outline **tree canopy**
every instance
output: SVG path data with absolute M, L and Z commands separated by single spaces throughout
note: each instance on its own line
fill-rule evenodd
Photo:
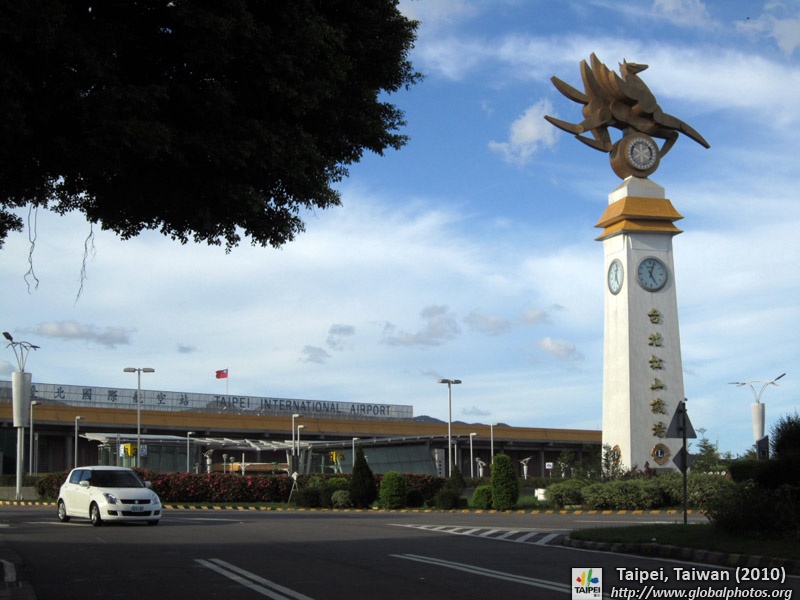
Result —
M 334 186 L 367 149 L 378 154 L 404 146 L 404 114 L 385 97 L 420 80 L 407 57 L 415 40 L 417 23 L 400 14 L 396 0 L 87 0 L 0 0 L 0 244 L 24 223 L 13 210 L 25 206 L 46 207 L 60 214 L 81 210 L 89 221 L 128 239 L 150 228 L 185 243 L 189 240 L 233 248 L 246 236 L 255 245 L 280 247 L 304 229 L 302 212 L 341 204 Z

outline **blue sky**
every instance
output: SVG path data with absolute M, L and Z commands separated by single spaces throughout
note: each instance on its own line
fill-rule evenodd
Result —
M 522 426 L 599 429 L 602 416 L 603 250 L 594 227 L 618 181 L 605 154 L 586 147 L 542 119 L 547 114 L 578 122 L 581 107 L 560 95 L 549 80 L 552 75 L 582 89 L 578 64 L 593 52 L 612 69 L 624 59 L 650 65 L 641 75 L 666 111 L 689 123 L 711 143 L 709 150 L 682 136 L 653 177 L 684 218 L 676 224 L 685 232 L 673 239 L 686 397 L 692 422 L 724 451 L 743 452 L 752 444 L 751 390 L 728 385 L 730 381 L 783 379 L 764 393 L 768 430 L 778 417 L 797 411 L 799 386 L 800 266 L 800 155 L 796 142 L 800 116 L 800 1 L 657 0 L 652 2 L 492 0 L 401 1 L 402 11 L 422 22 L 412 58 L 424 81 L 390 97 L 406 113 L 409 145 L 382 157 L 366 156 L 339 186 L 344 206 L 307 215 L 307 232 L 281 250 L 240 246 L 226 256 L 223 249 L 175 243 L 149 231 L 126 243 L 95 228 L 79 299 L 87 223 L 78 214 L 62 218 L 41 210 L 34 229 L 10 236 L 0 254 L 2 329 L 42 347 L 27 360 L 35 382 L 135 388 L 135 379 L 123 367 L 154 367 L 157 373 L 142 377 L 146 389 L 211 393 L 231 394 L 414 405 L 414 414 L 447 419 L 447 391 L 437 378 L 463 379 L 453 390 L 453 420 Z M 10 348 L 0 354 L 0 379 L 17 368 Z M 215 380 L 214 371 L 228 367 L 230 380 Z M 28 272 L 31 255 L 36 281 Z

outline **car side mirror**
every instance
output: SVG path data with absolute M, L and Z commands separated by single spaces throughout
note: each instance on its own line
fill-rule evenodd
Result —
M 146 488 L 150 489 L 152 487 L 151 482 L 147 481 L 145 481 L 144 484 Z
M 83 487 L 87 488 L 90 487 L 90 481 L 88 480 L 81 480 L 79 483 L 80 486 Z

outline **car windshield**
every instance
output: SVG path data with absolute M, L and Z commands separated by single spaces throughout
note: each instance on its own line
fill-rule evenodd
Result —
M 145 486 L 137 475 L 130 471 L 93 471 L 91 479 L 92 486 L 116 488 L 140 488 Z

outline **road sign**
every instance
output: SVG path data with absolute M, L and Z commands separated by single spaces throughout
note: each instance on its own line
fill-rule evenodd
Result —
M 690 421 L 688 414 L 686 410 L 685 402 L 680 402 L 667 429 L 665 436 L 667 438 L 684 438 L 683 426 L 685 417 L 686 434 L 685 437 L 688 439 L 695 439 L 697 436 Z
M 682 447 L 681 447 L 675 455 L 673 459 L 673 462 L 678 468 L 682 473 L 685 473 L 687 468 L 690 468 L 694 462 L 695 456 L 690 454 Z

